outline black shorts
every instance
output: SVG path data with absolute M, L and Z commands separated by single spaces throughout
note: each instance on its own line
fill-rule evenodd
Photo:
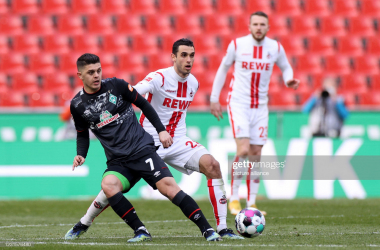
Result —
M 127 191 L 131 188 L 142 178 L 154 189 L 156 190 L 157 188 L 155 184 L 160 180 L 165 177 L 173 177 L 167 166 L 164 162 L 158 155 L 155 151 L 147 150 L 137 155 L 130 159 L 125 159 L 115 160 L 110 163 L 104 173 L 105 174 L 109 171 L 113 171 L 119 173 L 125 177 L 129 181 L 130 185 L 129 189 L 122 191 Z

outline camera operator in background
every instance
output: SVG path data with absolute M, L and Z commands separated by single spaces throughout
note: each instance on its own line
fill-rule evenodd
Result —
M 323 86 L 322 90 L 318 91 L 313 95 L 309 99 L 304 105 L 303 110 L 304 113 L 310 113 L 309 122 L 310 129 L 313 137 L 324 137 L 339 138 L 341 130 L 344 120 L 348 117 L 349 113 L 344 103 L 343 97 L 336 94 L 336 86 L 335 79 L 331 78 L 326 78 L 323 83 Z

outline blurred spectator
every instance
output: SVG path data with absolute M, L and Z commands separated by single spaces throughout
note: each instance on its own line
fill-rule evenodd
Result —
M 339 138 L 341 130 L 344 120 L 348 117 L 349 113 L 344 103 L 343 97 L 336 94 L 336 86 L 335 79 L 331 78 L 326 78 L 323 83 L 323 87 L 310 97 L 308 101 L 304 104 L 303 111 L 305 113 L 310 113 L 309 122 L 309 126 L 313 137 L 326 137 Z

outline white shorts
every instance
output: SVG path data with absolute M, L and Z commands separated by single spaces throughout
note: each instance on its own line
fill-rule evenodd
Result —
M 157 153 L 162 159 L 165 163 L 176 169 L 181 172 L 189 175 L 194 171 L 199 172 L 199 159 L 202 155 L 206 154 L 210 154 L 206 148 L 202 145 L 192 140 L 186 136 L 180 137 L 173 137 L 173 144 L 168 148 L 163 148 L 161 143 L 155 145 L 160 145 L 160 147 L 157 151 Z M 200 152 L 196 154 L 198 164 L 193 163 L 195 162 L 193 158 L 190 164 L 186 164 L 192 157 L 198 151 Z
M 266 104 L 259 105 L 258 108 L 252 108 L 234 104 L 235 103 L 230 102 L 227 107 L 230 124 L 232 128 L 234 138 L 249 138 L 252 145 L 263 145 L 267 142 L 268 128 L 268 108 Z

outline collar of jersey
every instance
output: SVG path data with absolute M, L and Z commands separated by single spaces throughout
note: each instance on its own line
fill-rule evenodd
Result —
M 101 84 L 99 90 L 93 93 L 87 93 L 84 88 L 83 86 L 83 89 L 84 93 L 86 93 L 88 95 L 93 95 L 99 92 L 102 88 L 102 82 L 99 84 Z

